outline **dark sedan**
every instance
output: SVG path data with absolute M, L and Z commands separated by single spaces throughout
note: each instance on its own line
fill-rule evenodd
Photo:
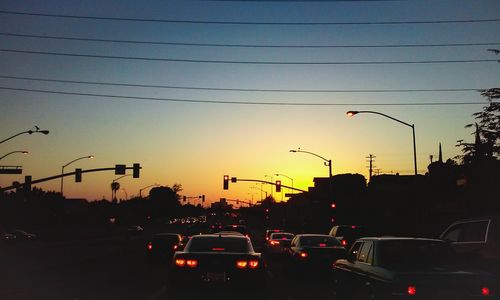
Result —
M 347 256 L 347 252 L 337 239 L 329 235 L 317 234 L 297 234 L 292 240 L 287 252 L 289 267 L 295 270 L 301 271 L 330 272 L 332 264 L 338 259 L 344 258 Z
M 445 241 L 432 239 L 385 237 L 381 238 L 363 238 L 356 241 L 350 250 L 348 258 L 339 260 L 333 265 L 334 275 L 334 287 L 339 299 L 374 299 L 403 298 L 410 297 L 416 299 L 474 299 L 484 297 L 492 297 L 496 291 L 494 279 L 487 273 L 464 269 L 458 264 L 452 248 Z
M 192 236 L 185 247 L 184 251 L 179 251 L 174 254 L 172 265 L 172 283 L 176 285 L 186 284 L 192 287 L 194 284 L 198 284 L 212 286 L 250 286 L 259 287 L 263 286 L 265 278 L 264 266 L 261 260 L 261 254 L 254 252 L 252 244 L 249 238 L 245 236 L 210 234 L 202 235 Z
M 152 260 L 163 260 L 167 259 L 170 260 L 175 252 L 182 249 L 183 246 L 182 242 L 183 238 L 180 234 L 174 233 L 156 233 L 151 239 L 146 246 L 148 256 Z

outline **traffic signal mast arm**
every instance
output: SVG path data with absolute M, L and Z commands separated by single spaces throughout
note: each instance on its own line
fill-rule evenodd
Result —
M 251 179 L 243 179 L 237 178 L 237 181 L 257 182 L 273 185 L 277 185 L 275 184 L 277 183 L 268 181 L 263 180 Z M 280 187 L 302 192 L 307 192 L 306 190 L 298 189 L 299 188 L 292 187 L 285 185 L 281 184 L 281 185 L 282 186 Z
M 60 174 L 53 176 L 35 180 L 31 180 L 31 184 L 35 184 L 51 180 L 60 178 L 62 177 L 75 175 L 76 172 L 70 172 L 68 173 Z M 114 171 L 116 167 L 110 167 L 108 168 L 99 168 L 95 169 L 81 170 L 81 173 L 97 172 L 102 171 Z M 14 186 L 14 185 L 6 187 L 0 189 L 0 191 L 5 191 L 16 188 L 24 186 L 24 184 L 20 184 L 16 186 Z M 126 167 L 126 169 L 134 169 L 134 167 Z M 139 167 L 140 170 L 143 167 Z

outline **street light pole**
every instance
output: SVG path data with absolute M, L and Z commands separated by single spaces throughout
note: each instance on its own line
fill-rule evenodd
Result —
M 139 198 L 143 199 L 142 198 L 142 192 L 143 190 L 148 188 L 151 187 L 156 186 L 160 186 L 159 184 L 155 183 L 156 184 L 149 185 L 140 189 L 139 192 Z
M 357 114 L 362 113 L 370 113 L 380 115 L 390 119 L 407 126 L 412 128 L 413 147 L 414 167 L 414 176 L 418 175 L 416 149 L 416 148 L 415 128 L 414 124 L 410 124 L 403 121 L 382 113 L 375 111 L 349 111 L 346 113 L 348 117 L 351 117 Z
M 324 164 L 329 167 L 329 177 L 331 180 L 332 176 L 332 163 L 331 159 L 327 159 L 321 156 L 311 152 L 302 150 L 299 148 L 296 150 L 289 150 L 289 152 L 295 153 L 302 152 L 300 153 L 305 153 L 313 155 L 325 161 Z
M 37 129 L 33 130 L 29 130 L 21 132 L 12 136 L 1 141 L 0 140 L 0 144 L 5 142 L 20 135 L 25 134 L 30 134 L 30 135 L 34 133 L 41 133 L 45 135 L 49 134 L 49 130 L 41 130 L 36 126 L 34 127 Z
M 86 159 L 90 159 L 94 158 L 94 155 L 89 155 L 87 156 L 80 157 L 78 158 L 73 160 L 66 164 L 62 166 L 61 171 L 61 175 L 65 174 L 64 173 L 64 168 L 73 163 L 79 160 Z M 63 194 L 63 180 L 64 176 L 61 176 L 60 189 L 61 196 L 64 197 Z
M 10 152 L 6 154 L 1 157 L 0 156 L 0 160 L 4 158 L 9 155 L 16 153 L 28 154 L 30 152 L 26 151 L 14 151 Z

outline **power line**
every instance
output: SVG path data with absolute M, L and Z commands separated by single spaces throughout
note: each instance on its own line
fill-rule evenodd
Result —
M 0 49 L 0 52 L 18 53 L 27 54 L 47 55 L 71 57 L 100 58 L 128 60 L 153 61 L 173 62 L 196 63 L 229 64 L 243 64 L 266 65 L 375 65 L 398 64 L 434 64 L 457 63 L 471 63 L 494 62 L 498 61 L 494 59 L 479 59 L 457 60 L 432 60 L 410 61 L 364 61 L 352 62 L 354 61 L 340 62 L 331 61 L 329 62 L 310 62 L 300 61 L 296 62 L 290 61 L 252 61 L 230 60 L 212 60 L 190 59 L 157 58 L 130 56 L 120 56 L 102 55 L 84 54 L 57 52 L 35 51 L 12 49 Z
M 489 102 L 424 102 L 402 103 L 321 103 L 289 102 L 275 102 L 253 101 L 232 101 L 210 100 L 185 99 L 150 97 L 126 96 L 107 94 L 84 93 L 76 92 L 70 92 L 50 90 L 31 89 L 6 87 L 0 86 L 0 90 L 4 90 L 28 92 L 42 93 L 64 95 L 78 96 L 97 97 L 118 99 L 139 100 L 174 102 L 193 103 L 218 104 L 259 105 L 286 106 L 437 106 L 472 105 L 483 105 L 491 103 Z
M 457 92 L 478 91 L 487 89 L 488 88 L 477 89 L 479 88 L 443 89 L 389 89 L 353 90 L 322 90 L 300 89 L 255 89 L 233 88 L 196 87 L 165 85 L 136 84 L 130 83 L 118 83 L 108 82 L 86 81 L 66 80 L 42 78 L 12 76 L 0 75 L 0 78 L 7 79 L 24 80 L 45 82 L 66 83 L 76 84 L 95 85 L 111 86 L 130 87 L 151 88 L 174 89 L 193 90 L 227 91 L 248 92 L 276 92 L 299 93 L 381 93 L 404 92 Z
M 117 43 L 142 44 L 153 45 L 187 46 L 202 47 L 217 47 L 250 48 L 401 48 L 424 47 L 454 47 L 477 46 L 481 46 L 500 45 L 500 42 L 470 43 L 448 43 L 426 44 L 391 44 L 369 45 L 351 45 L 347 44 L 341 45 L 271 45 L 253 44 L 201 43 L 173 42 L 151 41 L 126 40 L 112 39 L 86 38 L 62 36 L 44 35 L 24 34 L 0 32 L 0 35 L 15 37 L 33 38 L 63 40 L 76 41 L 96 42 Z
M 439 20 L 417 21 L 390 21 L 368 22 L 261 22 L 239 21 L 214 21 L 192 20 L 177 20 L 165 19 L 143 18 L 106 17 L 77 15 L 40 13 L 1 10 L 0 13 L 4 14 L 32 16 L 47 17 L 66 18 L 81 19 L 96 20 L 119 21 L 142 22 L 176 23 L 193 24 L 203 24 L 226 25 L 280 25 L 284 26 L 293 25 L 344 25 L 391 25 L 414 24 L 441 24 L 464 23 L 475 23 L 498 22 L 500 19 L 476 19 L 454 20 Z

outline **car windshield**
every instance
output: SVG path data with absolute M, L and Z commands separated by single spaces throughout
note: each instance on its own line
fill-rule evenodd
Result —
M 188 244 L 186 248 L 186 252 L 229 252 L 244 253 L 251 252 L 251 246 L 246 238 L 222 237 L 216 236 L 211 237 L 206 237 L 192 238 Z
M 376 250 L 379 254 L 381 265 L 424 265 L 449 264 L 455 262 L 455 254 L 449 245 L 444 242 L 436 241 L 404 240 L 392 240 L 390 241 L 382 241 Z
M 301 246 L 314 247 L 326 247 L 341 246 L 340 242 L 336 239 L 330 236 L 302 236 L 300 240 L 300 244 Z

